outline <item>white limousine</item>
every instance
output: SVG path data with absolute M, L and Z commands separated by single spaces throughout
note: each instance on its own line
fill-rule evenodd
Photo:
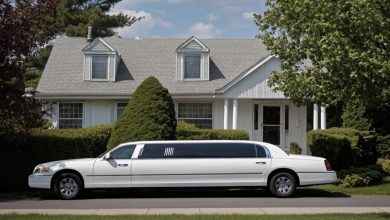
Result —
M 83 189 L 104 188 L 167 187 L 245 187 L 249 186 L 266 187 L 277 197 L 287 197 L 293 194 L 297 186 L 302 186 L 332 183 L 337 181 L 336 172 L 332 170 L 330 164 L 325 158 L 297 155 L 289 155 L 278 147 L 267 143 L 247 141 L 150 141 L 146 142 L 135 142 L 122 144 L 96 158 L 67 160 L 44 163 L 35 167 L 33 174 L 28 177 L 29 187 L 55 190 L 62 199 L 72 199 L 77 197 Z

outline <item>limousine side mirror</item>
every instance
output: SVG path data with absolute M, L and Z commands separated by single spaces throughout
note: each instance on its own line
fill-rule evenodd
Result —
M 103 159 L 106 160 L 110 160 L 111 158 L 110 153 L 108 153 L 104 155 Z

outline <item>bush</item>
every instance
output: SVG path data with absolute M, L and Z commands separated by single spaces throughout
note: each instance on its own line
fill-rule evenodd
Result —
M 366 110 L 363 104 L 359 102 L 350 102 L 345 105 L 342 116 L 343 123 L 343 127 L 352 128 L 353 128 L 360 131 L 367 131 L 372 129 L 372 121 L 365 117 L 366 111 Z
M 249 135 L 247 132 L 238 130 L 226 130 L 204 129 L 200 129 L 195 127 L 194 125 L 186 123 L 182 121 L 179 121 L 178 124 L 176 131 L 176 136 L 177 140 L 249 140 Z
M 19 143 L 2 138 L 1 142 L 2 144 L 1 148 L 2 152 L 0 156 L 0 162 L 3 167 L 10 167 L 3 170 L 3 175 L 8 178 L 3 178 L 0 182 L 0 190 L 8 190 L 23 189 L 27 188 L 27 176 L 32 173 L 34 166 L 41 163 L 58 160 L 94 157 L 105 151 L 108 140 L 112 129 L 111 125 L 100 126 L 82 129 L 61 129 L 39 130 L 34 130 L 31 134 L 23 143 Z M 9 165 L 16 165 L 11 167 Z
M 352 165 L 353 161 L 353 152 L 349 140 L 343 135 L 330 133 L 325 130 L 315 130 L 308 132 L 308 144 L 310 148 L 313 155 L 323 157 L 329 160 L 332 166 L 335 170 L 339 170 L 348 168 Z
M 375 164 L 378 157 L 376 147 L 377 140 L 375 135 L 371 132 L 365 131 L 359 131 L 355 129 L 349 128 L 329 128 L 331 129 L 310 131 L 308 133 L 308 144 L 312 151 L 313 155 L 320 156 L 331 155 L 338 150 L 331 148 L 340 148 L 342 145 L 344 150 L 348 153 L 347 157 L 348 161 L 342 162 L 346 165 L 338 168 L 345 169 L 352 165 L 357 166 L 363 166 L 373 164 Z M 347 149 L 344 145 L 345 140 L 348 141 L 350 149 Z M 339 165 L 333 165 L 335 162 L 329 158 L 332 164 L 336 169 Z M 330 150 L 334 151 L 325 153 L 324 151 L 328 151 Z M 322 146 L 312 146 L 318 144 Z M 334 145 L 336 141 L 338 144 Z
M 382 171 L 388 175 L 390 175 L 390 159 L 384 159 L 380 158 L 379 160 L 378 158 L 377 164 L 382 170 Z
M 386 135 L 388 136 L 379 136 L 377 140 L 377 145 L 376 149 L 378 153 L 378 157 L 386 159 L 390 159 L 390 135 Z
M 289 148 L 289 153 L 292 154 L 301 154 L 302 152 L 302 148 L 300 148 L 298 144 L 295 142 L 291 142 Z
M 381 171 L 379 166 L 375 165 L 371 165 L 369 166 L 361 167 L 357 168 L 353 168 L 346 170 L 342 170 L 338 173 L 339 181 L 339 185 L 343 187 L 353 187 L 366 186 L 375 184 L 380 183 L 383 179 L 384 175 Z
M 176 122 L 174 104 L 172 99 L 167 89 L 163 87 L 155 77 L 149 77 L 137 88 L 132 97 L 130 102 L 127 106 L 122 115 L 115 124 L 113 132 L 108 144 L 108 148 L 113 148 L 119 144 L 130 141 L 151 140 L 175 140 Z

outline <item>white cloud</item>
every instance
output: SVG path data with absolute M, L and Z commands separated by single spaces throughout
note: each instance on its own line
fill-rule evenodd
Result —
M 254 15 L 253 17 L 254 12 L 243 12 L 242 16 L 244 20 L 253 21 L 254 19 Z
M 189 31 L 190 35 L 193 35 L 199 38 L 213 38 L 219 35 L 222 31 L 214 26 L 214 25 L 210 23 L 206 24 L 201 22 L 197 23 L 196 23 L 190 27 Z
M 213 22 L 219 19 L 221 17 L 214 15 L 216 14 L 209 14 L 208 16 L 208 20 L 209 22 Z
M 154 17 L 151 13 L 144 11 L 138 11 L 123 9 L 125 10 L 113 10 L 109 13 L 112 14 L 117 14 L 120 12 L 127 15 L 131 16 L 140 17 L 144 17 L 142 20 L 138 21 L 129 27 L 121 28 L 117 30 L 119 35 L 123 37 L 136 37 L 134 36 L 150 37 L 152 30 L 156 28 L 170 28 L 173 26 L 170 22 L 158 17 Z

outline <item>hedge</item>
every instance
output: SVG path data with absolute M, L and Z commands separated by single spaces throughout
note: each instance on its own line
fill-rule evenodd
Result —
M 229 130 L 207 129 L 200 129 L 195 127 L 194 125 L 186 123 L 182 121 L 178 121 L 177 125 L 176 134 L 176 139 L 179 140 L 249 140 L 249 135 L 246 131 L 236 130 Z
M 82 129 L 61 129 L 39 130 L 34 130 L 28 138 L 22 143 L 18 143 L 2 138 L 1 143 L 2 143 L 1 150 L 0 162 L 3 168 L 3 174 L 4 178 L 0 182 L 0 191 L 8 190 L 23 189 L 27 188 L 27 178 L 32 172 L 35 165 L 46 162 L 66 159 L 95 157 L 106 150 L 106 145 L 112 129 L 112 125 L 106 125 Z
M 337 173 L 339 181 L 338 180 L 339 186 L 344 187 L 350 188 L 351 187 L 358 187 L 372 185 L 377 184 L 381 182 L 384 176 L 384 174 L 381 169 L 378 165 L 368 165 L 370 166 L 358 167 L 354 167 L 346 170 L 342 170 Z
M 356 166 L 363 166 L 373 164 L 375 163 L 378 157 L 376 147 L 376 137 L 372 133 L 349 128 L 329 128 L 331 129 L 309 131 L 307 136 L 308 138 L 308 143 L 313 155 L 325 157 L 329 159 L 335 169 L 346 169 L 353 165 Z

